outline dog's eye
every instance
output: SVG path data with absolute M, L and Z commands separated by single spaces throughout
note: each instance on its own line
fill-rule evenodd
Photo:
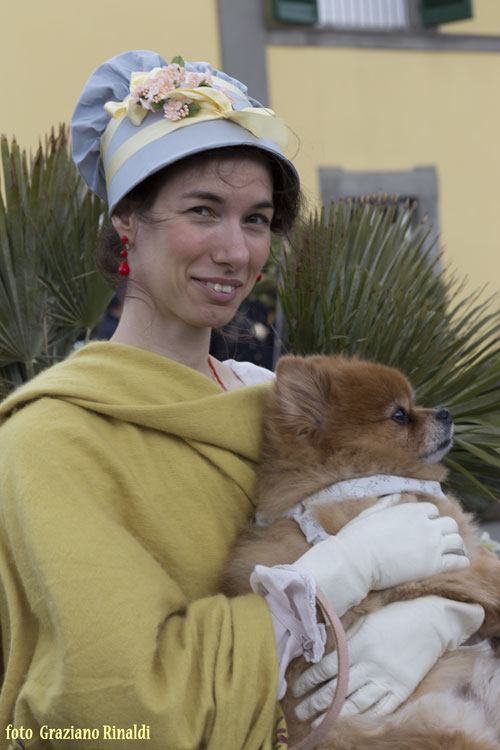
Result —
M 395 411 L 391 417 L 392 420 L 400 424 L 404 424 L 408 423 L 409 419 L 408 414 L 403 407 L 398 407 Z

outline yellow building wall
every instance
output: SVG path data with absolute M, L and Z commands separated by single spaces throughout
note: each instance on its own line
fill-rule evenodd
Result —
M 168 61 L 177 54 L 192 60 L 207 60 L 216 67 L 220 65 L 220 49 L 217 10 L 217 0 L 185 0 L 181 2 L 109 0 L 49 0 L 45 2 L 38 0 L 6 0 L 2 5 L 2 19 L 0 35 L 0 62 L 4 77 L 4 90 L 0 105 L 0 131 L 10 139 L 14 134 L 21 147 L 35 148 L 39 139 L 61 122 L 69 122 L 77 99 L 86 80 L 97 66 L 114 55 L 132 49 L 149 49 L 159 53 Z
M 318 200 L 318 167 L 331 165 L 350 170 L 409 170 L 416 166 L 437 166 L 442 238 L 446 253 L 461 274 L 468 274 L 474 288 L 489 281 L 491 288 L 500 289 L 500 212 L 497 208 L 500 188 L 500 98 L 496 95 L 500 70 L 500 53 L 434 52 L 311 47 L 268 47 L 267 58 L 271 105 L 289 122 L 301 141 L 296 163 L 311 201 Z M 52 126 L 68 121 L 82 86 L 94 67 L 113 55 L 133 48 L 150 48 L 168 59 L 179 53 L 187 59 L 206 59 L 217 67 L 221 63 L 217 0 L 185 0 L 180 3 L 151 1 L 141 4 L 127 0 L 61 0 L 9 2 L 2 7 L 0 61 L 4 75 L 4 89 L 0 107 L 0 132 L 17 139 L 21 146 L 32 150 Z M 500 34 L 500 3 L 495 0 L 474 0 L 474 19 L 439 27 L 445 33 Z
M 489 282 L 491 291 L 500 290 L 500 209 L 500 98 L 496 94 L 500 77 L 500 54 L 309 47 L 270 47 L 267 52 L 272 106 L 291 126 L 300 139 L 300 147 L 295 161 L 308 195 L 313 202 L 319 198 L 318 168 L 332 166 L 354 171 L 410 170 L 417 166 L 435 166 L 438 174 L 441 235 L 446 259 L 452 261 L 460 276 L 468 275 L 473 289 Z M 496 17 L 500 30 L 500 8 Z

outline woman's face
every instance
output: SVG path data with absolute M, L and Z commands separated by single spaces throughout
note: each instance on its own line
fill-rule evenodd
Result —
M 212 160 L 201 167 L 192 166 L 177 170 L 166 180 L 145 220 L 136 220 L 128 259 L 131 269 L 128 284 L 128 294 L 139 296 L 152 303 L 153 314 L 161 315 L 166 325 L 173 322 L 199 327 L 219 327 L 229 322 L 254 285 L 256 278 L 268 256 L 271 238 L 270 226 L 273 215 L 273 186 L 270 172 L 265 163 L 249 158 Z M 123 228 L 115 223 L 115 227 L 123 234 Z

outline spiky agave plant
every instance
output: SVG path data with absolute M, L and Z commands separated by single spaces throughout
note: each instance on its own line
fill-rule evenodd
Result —
M 424 224 L 413 227 L 414 211 L 410 205 L 400 212 L 394 199 L 380 199 L 376 201 L 344 201 L 332 206 L 328 216 L 324 212 L 313 216 L 299 228 L 292 242 L 293 250 L 284 256 L 279 292 L 290 350 L 298 354 L 345 352 L 400 368 L 411 381 L 422 405 L 445 405 L 451 410 L 455 423 L 454 447 L 446 461 L 450 471 L 448 484 L 471 510 L 482 512 L 492 500 L 500 497 L 500 312 L 494 298 L 485 298 L 482 289 L 466 295 L 466 283 L 444 269 L 429 240 L 429 231 Z
M 14 386 L 27 380 L 46 366 L 67 355 L 77 338 L 88 334 L 101 318 L 113 293 L 95 270 L 93 259 L 94 248 L 104 214 L 104 203 L 89 192 L 79 177 L 70 158 L 66 128 L 60 125 L 58 135 L 52 133 L 38 149 L 34 158 L 29 159 L 14 140 L 10 144 L 4 136 L 1 141 L 3 192 L 0 203 L 0 396 L 6 395 Z

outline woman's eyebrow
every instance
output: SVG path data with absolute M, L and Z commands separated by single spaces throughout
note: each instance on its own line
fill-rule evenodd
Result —
M 224 199 L 220 195 L 207 191 L 191 191 L 186 193 L 181 194 L 180 198 L 194 198 L 203 200 L 207 200 L 218 203 L 223 203 Z
M 253 207 L 257 209 L 269 208 L 273 210 L 274 210 L 274 203 L 271 201 L 267 200 L 256 203 Z

